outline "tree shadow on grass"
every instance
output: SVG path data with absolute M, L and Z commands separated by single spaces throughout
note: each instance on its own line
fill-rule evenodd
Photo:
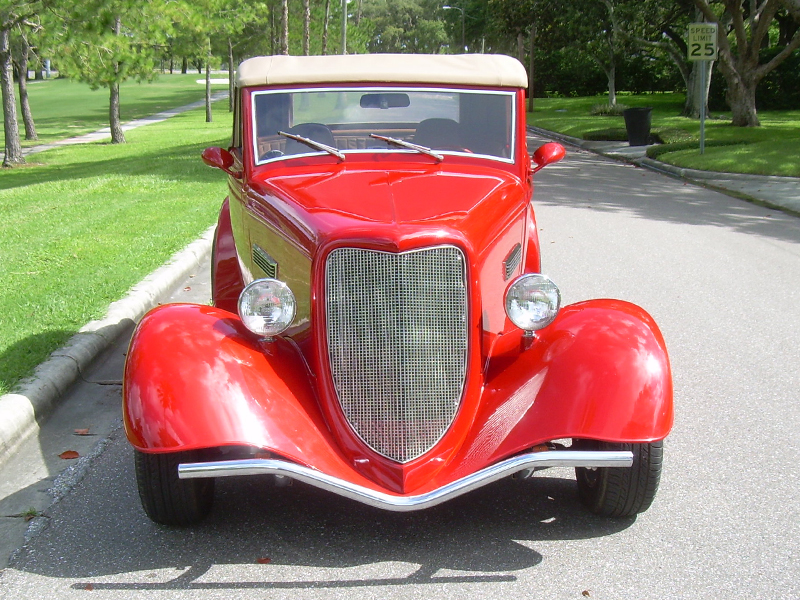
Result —
M 162 149 L 129 156 L 110 157 L 98 160 L 76 160 L 72 162 L 48 164 L 35 164 L 40 155 L 31 155 L 27 167 L 5 170 L 0 181 L 0 190 L 8 190 L 25 187 L 34 184 L 50 184 L 102 177 L 125 176 L 160 176 L 166 181 L 184 182 L 219 183 L 225 178 L 216 170 L 203 165 L 200 155 L 205 148 L 216 145 L 226 145 L 226 140 L 218 140 L 205 143 L 200 143 L 178 146 L 166 146 Z M 98 147 L 112 146 L 110 144 L 91 144 L 80 148 L 95 152 Z M 74 147 L 66 147 L 62 149 L 55 149 L 47 152 L 74 152 Z
M 54 350 L 61 347 L 77 332 L 68 330 L 50 330 L 31 335 L 10 345 L 0 353 L 0 384 L 6 392 L 13 389 L 22 379 L 31 375 L 36 367 L 47 359 Z

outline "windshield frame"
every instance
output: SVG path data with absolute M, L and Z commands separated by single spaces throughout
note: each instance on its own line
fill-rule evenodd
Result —
M 309 152 L 259 159 L 256 106 L 258 96 L 271 94 L 337 92 L 360 92 L 364 93 L 395 92 L 437 92 L 453 94 L 470 94 L 503 96 L 509 99 L 509 121 L 508 128 L 509 158 L 490 154 L 479 154 L 465 151 L 434 149 L 437 154 L 471 159 L 486 160 L 507 165 L 515 165 L 517 160 L 518 112 L 516 88 L 492 88 L 427 85 L 423 86 L 415 85 L 386 83 L 357 84 L 288 86 L 261 88 L 249 88 L 250 149 L 255 167 L 278 163 L 298 158 L 321 157 L 331 156 L 326 152 L 309 148 Z M 347 156 L 354 155 L 385 154 L 420 155 L 419 151 L 392 146 L 387 148 L 345 149 L 340 150 Z M 372 123 L 364 123 L 365 129 Z

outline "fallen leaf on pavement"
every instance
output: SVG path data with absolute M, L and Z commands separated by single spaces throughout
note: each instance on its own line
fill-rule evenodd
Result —
M 75 429 L 74 431 L 74 435 L 83 436 L 87 436 L 91 434 L 89 434 L 89 430 L 90 429 L 87 428 L 83 429 Z
M 59 454 L 59 458 L 66 460 L 76 459 L 80 456 L 78 452 L 73 450 L 69 450 Z
M 590 591 L 588 590 L 584 590 L 582 593 L 583 596 L 586 597 L 590 597 L 591 595 Z
M 258 558 L 257 561 L 258 564 L 270 564 L 272 561 L 272 559 L 268 557 L 264 557 L 262 558 Z

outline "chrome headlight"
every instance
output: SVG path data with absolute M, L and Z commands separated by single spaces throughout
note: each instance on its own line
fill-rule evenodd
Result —
M 258 279 L 246 286 L 240 295 L 238 303 L 238 311 L 244 325 L 253 333 L 269 337 L 280 334 L 287 329 L 294 319 L 296 307 L 295 297 L 289 287 L 283 282 L 273 279 Z
M 560 305 L 560 292 L 557 286 L 546 276 L 539 274 L 525 274 L 518 278 L 508 287 L 505 297 L 505 309 L 510 320 L 519 328 L 528 331 L 538 330 L 547 326 L 556 318 Z

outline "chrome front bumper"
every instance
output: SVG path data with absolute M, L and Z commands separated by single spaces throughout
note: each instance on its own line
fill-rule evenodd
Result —
M 549 467 L 630 467 L 634 460 L 630 451 L 599 451 L 553 450 L 519 455 L 495 464 L 439 488 L 423 494 L 408 496 L 393 495 L 377 491 L 336 478 L 316 470 L 286 461 L 273 459 L 254 459 L 180 464 L 178 468 L 179 478 L 184 479 L 271 474 L 291 478 L 324 490 L 377 508 L 399 512 L 405 512 L 426 509 L 518 472 Z

